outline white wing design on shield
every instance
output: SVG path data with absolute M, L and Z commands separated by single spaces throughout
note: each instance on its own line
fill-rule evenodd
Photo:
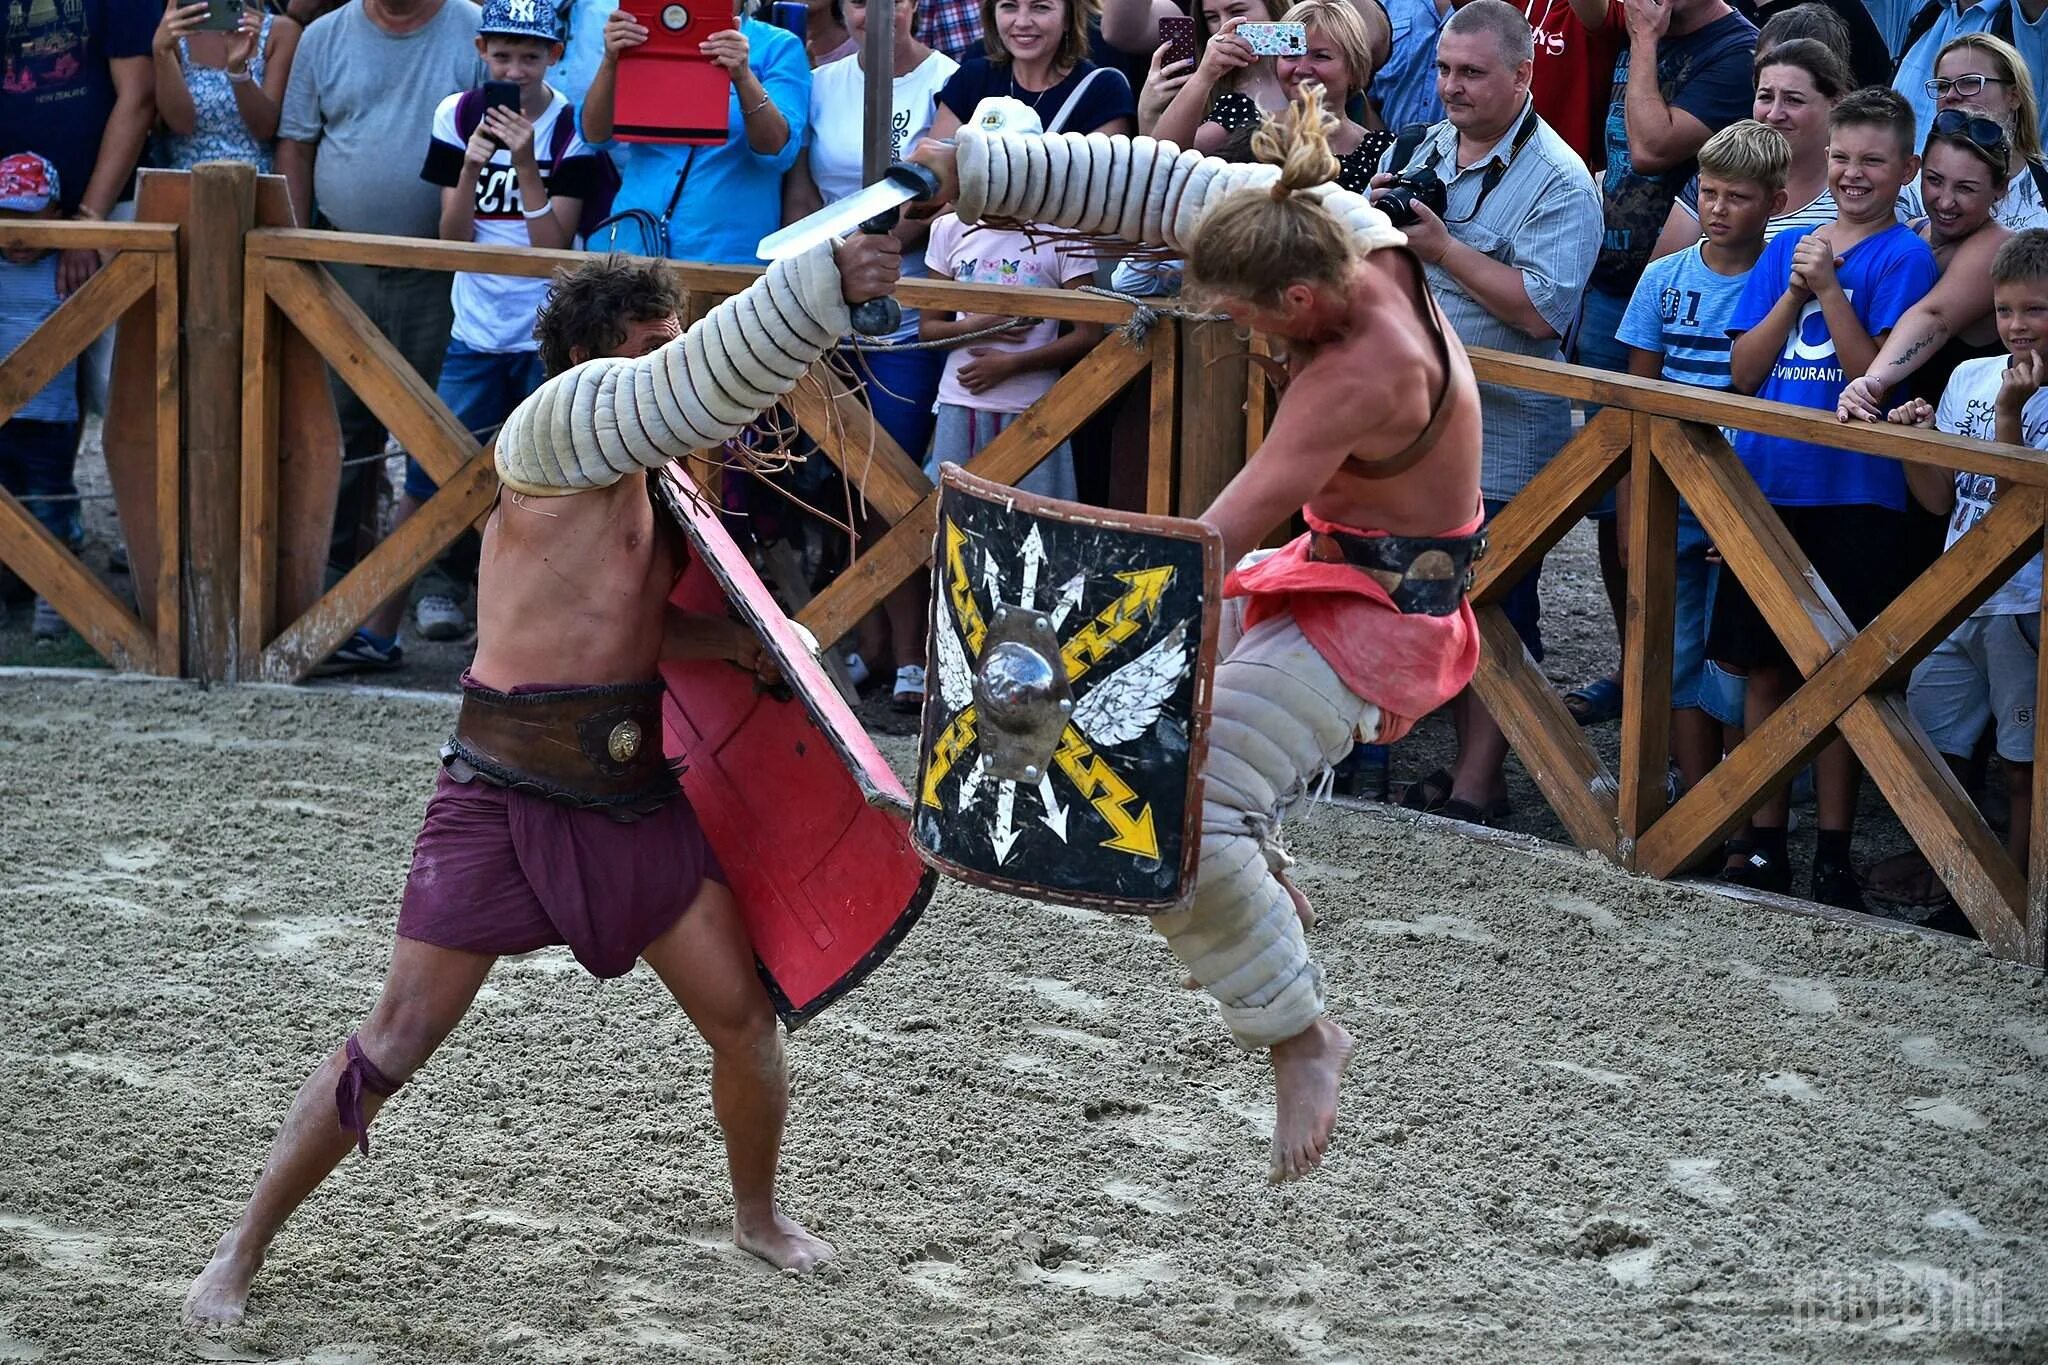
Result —
M 1135 740 L 1156 722 L 1163 707 L 1186 674 L 1189 664 L 1186 642 L 1186 622 L 1182 623 L 1145 653 L 1121 667 L 1078 700 L 1072 720 L 1096 747 L 1109 747 Z
M 944 583 L 935 583 L 933 589 L 938 598 L 937 625 L 940 699 L 946 716 L 955 715 L 973 702 L 973 679 Z

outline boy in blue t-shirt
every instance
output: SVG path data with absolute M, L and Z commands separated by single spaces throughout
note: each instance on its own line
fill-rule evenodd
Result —
M 0 427 L 0 487 L 26 501 L 27 510 L 60 542 L 75 551 L 84 543 L 73 472 L 81 432 L 76 360 L 68 363 Z M 11 353 L 59 309 L 58 277 L 59 253 L 46 248 L 8 247 L 0 256 L 0 359 Z M 0 217 L 57 218 L 60 206 L 59 172 L 50 160 L 37 152 L 22 152 L 0 158 Z M 67 627 L 48 600 L 36 597 L 31 631 L 38 642 L 60 638 Z
M 1728 321 L 1764 248 L 1767 224 L 1783 207 L 1792 150 L 1782 134 L 1756 120 L 1743 120 L 1712 136 L 1699 151 L 1699 203 L 1703 242 L 1650 263 L 1633 293 L 1616 336 L 1628 349 L 1631 374 L 1720 390 L 1731 387 Z M 1706 664 L 1708 614 L 1716 577 L 1705 531 L 1682 502 L 1676 527 L 1677 573 L 1674 631 L 1671 744 L 1675 763 L 1687 788 L 1702 780 L 1722 755 L 1721 724 L 1742 725 L 1741 697 L 1715 699 Z
M 1913 110 L 1895 90 L 1872 87 L 1850 93 L 1830 113 L 1828 184 L 1838 206 L 1835 220 L 1811 229 L 1784 231 L 1765 249 L 1731 316 L 1733 389 L 1833 414 L 1849 377 L 1867 372 L 1891 327 L 1929 290 L 1938 273 L 1930 248 L 1895 218 L 1896 196 L 1918 171 Z M 1849 620 L 1859 630 L 1892 601 L 1912 566 L 1895 548 L 1906 536 L 1904 477 L 1897 462 L 1789 439 L 1742 432 L 1735 449 Z M 1798 676 L 1771 629 L 1733 577 L 1722 582 L 1712 614 L 1709 657 L 1747 669 L 1746 724 L 1752 731 L 1777 709 Z M 1858 910 L 1865 908 L 1849 855 L 1860 766 L 1839 737 L 1819 755 L 1818 830 L 1811 896 L 1818 901 Z M 1790 878 L 1785 846 L 1787 802 L 1780 789 L 1753 815 L 1753 852 L 1731 879 L 1763 889 L 1788 891 Z

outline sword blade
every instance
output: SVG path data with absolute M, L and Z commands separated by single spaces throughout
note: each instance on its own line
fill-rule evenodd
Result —
M 834 239 L 858 228 L 869 219 L 917 198 L 921 190 L 892 177 L 886 177 L 763 238 L 756 249 L 760 259 L 772 261 L 800 254 L 821 242 Z

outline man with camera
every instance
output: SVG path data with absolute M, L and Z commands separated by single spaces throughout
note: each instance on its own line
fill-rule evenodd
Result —
M 1374 183 L 1374 201 L 1402 228 L 1425 269 L 1434 298 L 1464 345 L 1559 360 L 1602 240 L 1600 193 L 1580 158 L 1534 110 L 1530 92 L 1534 53 L 1532 29 L 1521 10 L 1499 0 L 1471 0 L 1452 15 L 1440 36 L 1436 65 L 1438 91 L 1448 116 L 1417 136 L 1412 130 L 1389 152 Z M 1480 384 L 1483 427 L 1482 490 L 1489 519 L 1527 484 L 1570 435 L 1570 407 L 1564 399 Z M 1469 690 L 1451 703 L 1460 743 L 1456 763 L 1409 786 L 1404 805 L 1478 823 L 1499 822 L 1507 812 L 1502 764 L 1508 747 L 1499 729 Z M 1542 659 L 1536 570 L 1532 569 L 1502 604 L 1533 657 Z

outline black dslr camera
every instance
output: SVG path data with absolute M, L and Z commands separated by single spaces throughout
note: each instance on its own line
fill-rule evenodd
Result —
M 1432 168 L 1425 167 L 1410 174 L 1399 176 L 1372 201 L 1384 212 L 1396 228 L 1405 228 L 1413 225 L 1419 220 L 1414 205 L 1418 202 L 1426 206 L 1441 219 L 1447 212 L 1447 187 Z

